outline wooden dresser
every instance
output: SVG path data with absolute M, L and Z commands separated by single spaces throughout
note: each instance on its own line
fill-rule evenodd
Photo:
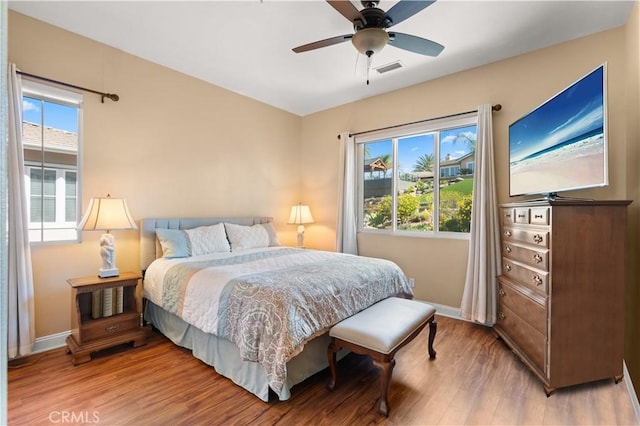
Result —
M 549 395 L 557 388 L 613 377 L 617 382 L 622 378 L 623 357 L 625 262 L 626 210 L 631 201 L 592 201 L 561 200 L 505 204 L 500 206 L 502 219 L 502 275 L 498 277 L 498 318 L 494 330 L 522 360 L 543 381 L 545 392 Z

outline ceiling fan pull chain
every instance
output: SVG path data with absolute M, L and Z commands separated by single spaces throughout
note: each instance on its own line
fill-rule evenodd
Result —
M 372 61 L 372 51 L 368 51 L 367 54 L 367 79 L 366 84 L 369 85 L 369 80 L 370 72 Z

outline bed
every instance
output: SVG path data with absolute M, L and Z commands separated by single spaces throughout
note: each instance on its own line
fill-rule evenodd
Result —
M 264 401 L 268 401 L 270 390 L 281 400 L 289 399 L 294 385 L 327 367 L 328 330 L 331 326 L 381 300 L 393 296 L 412 298 L 412 291 L 399 266 L 390 261 L 315 250 L 284 247 L 279 243 L 270 217 L 221 217 L 217 218 L 152 218 L 140 220 L 141 268 L 143 272 L 144 318 L 177 345 L 190 349 L 195 357 L 210 365 L 219 373 Z

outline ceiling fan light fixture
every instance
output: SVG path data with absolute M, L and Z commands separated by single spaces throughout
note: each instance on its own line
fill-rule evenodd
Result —
M 351 39 L 354 46 L 362 55 L 370 56 L 382 50 L 389 40 L 389 35 L 384 29 L 378 28 L 364 28 L 356 32 Z

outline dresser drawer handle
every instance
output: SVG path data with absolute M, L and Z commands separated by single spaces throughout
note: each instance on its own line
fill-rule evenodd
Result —
M 506 292 L 502 289 L 499 290 L 499 295 L 503 297 L 506 296 Z
M 533 237 L 534 242 L 539 243 L 540 243 L 544 240 L 542 236 L 539 234 L 535 234 Z
M 508 231 L 505 231 L 505 235 L 508 237 L 511 237 L 512 236 L 512 232 L 510 230 L 506 230 Z
M 512 252 L 512 248 L 509 246 L 505 246 L 505 250 L 507 253 L 511 253 Z
M 501 320 L 505 320 L 506 318 L 506 314 L 505 316 L 504 312 L 500 312 L 499 315 L 499 319 Z
M 511 265 L 507 264 L 505 266 L 506 271 L 511 271 L 512 268 Z
M 534 275 L 532 278 L 534 282 L 537 286 L 541 286 L 543 282 L 540 276 L 538 275 Z
M 542 258 L 539 254 L 537 254 L 537 253 L 533 255 L 533 258 L 536 263 L 541 263 L 543 259 Z
M 527 216 L 524 214 L 518 214 L 517 217 L 520 218 L 524 218 Z
M 105 327 L 105 331 L 111 333 L 113 333 L 119 330 L 119 324 L 115 324 L 107 327 Z
M 542 219 L 543 217 L 543 215 L 541 214 L 534 214 L 534 218 L 538 219 Z

